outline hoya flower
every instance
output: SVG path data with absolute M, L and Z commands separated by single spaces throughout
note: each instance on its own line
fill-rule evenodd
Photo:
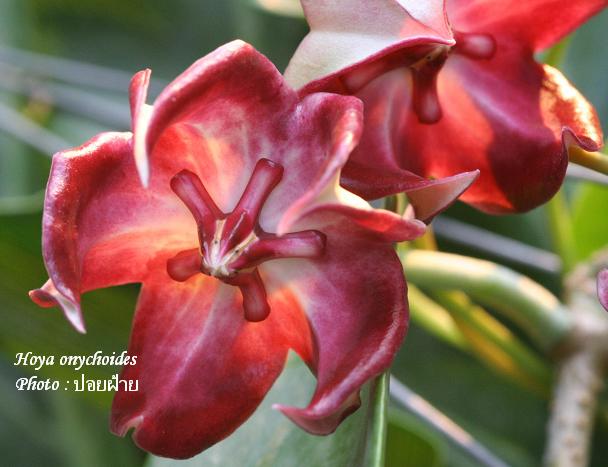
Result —
M 600 302 L 604 308 L 608 311 L 608 269 L 604 269 L 598 274 L 597 283 L 597 289 L 598 295 Z
M 361 142 L 343 173 L 343 185 L 369 199 L 408 189 L 412 173 L 427 177 L 444 177 L 477 169 L 482 173 L 461 199 L 487 212 L 500 213 L 528 210 L 548 200 L 562 183 L 568 161 L 568 149 L 575 144 L 591 152 L 600 149 L 602 134 L 594 109 L 557 69 L 534 62 L 534 54 L 552 45 L 608 4 L 607 0 L 535 0 L 526 2 L 511 0 L 457 0 L 418 2 L 403 0 L 337 0 L 332 2 L 301 0 L 312 31 L 298 48 L 286 72 L 286 79 L 303 93 L 326 90 L 359 96 L 365 104 L 365 130 Z M 360 48 L 356 36 L 362 34 L 377 47 Z M 413 20 L 435 33 L 422 35 L 412 27 Z M 410 40 L 395 40 L 395 36 L 406 34 Z M 422 39 L 432 41 L 424 49 Z M 346 62 L 336 54 L 353 59 Z M 350 46 L 358 51 L 345 53 Z M 446 13 L 450 24 L 442 22 Z
M 42 288 L 31 292 L 33 300 L 43 306 L 59 305 L 75 328 L 85 332 L 79 297 L 88 290 L 128 283 L 142 283 L 128 351 L 137 358 L 137 365 L 124 367 L 121 378 L 139 380 L 139 392 L 118 391 L 113 403 L 110 429 L 121 436 L 134 427 L 133 437 L 141 448 L 160 455 L 178 458 L 190 457 L 229 435 L 251 415 L 282 370 L 289 349 L 295 350 L 318 378 L 316 390 L 307 408 L 277 407 L 311 434 L 328 434 L 358 406 L 361 385 L 388 368 L 407 328 L 406 283 L 391 242 L 413 239 L 426 230 L 422 221 L 377 209 L 339 186 L 340 172 L 362 131 L 362 103 L 355 97 L 319 93 L 300 98 L 269 61 L 244 42 L 232 42 L 196 62 L 163 91 L 152 106 L 145 103 L 150 70 L 136 74 L 130 86 L 134 133 L 103 133 L 81 147 L 55 154 L 45 201 L 43 225 L 43 255 L 50 279 Z M 444 193 L 426 201 L 430 211 L 441 209 Z M 139 182 L 136 159 L 147 188 Z

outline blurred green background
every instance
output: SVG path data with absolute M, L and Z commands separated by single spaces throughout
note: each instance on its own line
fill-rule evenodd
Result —
M 83 304 L 88 330 L 87 336 L 77 335 L 55 309 L 42 310 L 29 301 L 26 292 L 47 280 L 40 252 L 41 197 L 51 160 L 44 149 L 64 142 L 74 147 L 100 131 L 128 129 L 127 77 L 143 68 L 151 68 L 157 83 L 167 82 L 202 55 L 237 37 L 252 43 L 283 69 L 307 27 L 297 18 L 276 15 L 247 0 L 0 0 L 0 321 L 0 466 L 140 466 L 146 458 L 129 440 L 112 436 L 107 429 L 111 393 L 16 392 L 15 380 L 22 376 L 72 378 L 74 371 L 56 365 L 39 371 L 13 365 L 16 353 L 29 351 L 45 355 L 85 355 L 100 350 L 107 354 L 125 349 L 138 287 L 128 286 L 86 294 Z M 548 399 L 524 389 L 494 373 L 471 356 L 453 348 L 413 325 L 395 364 L 394 373 L 513 466 L 538 466 L 544 441 Z M 602 13 L 575 34 L 562 70 L 597 107 L 605 127 L 608 122 L 608 50 L 605 46 L 608 12 Z M 478 465 L 409 414 L 392 411 L 389 438 L 389 466 L 471 466 Z M 577 251 L 581 260 L 606 244 L 608 228 L 608 190 L 600 185 L 570 181 L 567 190 L 574 212 Z M 543 208 L 524 215 L 495 218 L 482 215 L 462 205 L 453 206 L 446 216 L 552 251 Z M 31 74 L 34 65 L 24 56 L 11 56 L 6 46 L 121 70 L 114 82 L 95 72 L 81 75 L 54 61 Z M 560 294 L 560 280 L 551 272 L 509 261 L 505 262 Z M 603 418 L 597 426 L 593 465 L 608 465 L 608 425 Z M 49 130 L 50 134 L 15 137 L 17 118 L 10 110 Z M 498 256 L 439 237 L 442 249 L 496 260 Z M 88 377 L 108 377 L 119 368 L 88 367 Z M 54 66 L 64 70 L 74 78 L 54 76 Z M 38 140 L 38 150 L 22 140 Z

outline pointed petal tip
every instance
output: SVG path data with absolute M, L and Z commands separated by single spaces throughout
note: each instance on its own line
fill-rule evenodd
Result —
M 149 186 L 150 175 L 149 164 L 147 158 L 147 154 L 143 154 L 145 155 L 138 157 L 137 154 L 135 158 L 136 166 L 139 177 L 141 183 L 144 188 L 148 188 Z
M 110 420 L 110 431 L 117 436 L 121 437 L 125 437 L 130 430 L 133 429 L 135 430 L 133 436 L 135 437 L 138 427 L 142 424 L 143 420 L 143 415 L 137 415 L 128 419 L 117 417 L 113 414 Z
M 77 301 L 70 299 L 59 292 L 49 279 L 41 288 L 29 291 L 28 294 L 31 300 L 38 305 L 44 308 L 59 306 L 67 320 L 79 333 L 86 334 L 86 328 L 80 305 Z
M 286 406 L 279 404 L 273 404 L 272 408 L 281 412 L 293 422 L 305 431 L 315 435 L 328 435 L 334 432 L 344 419 L 355 412 L 361 405 L 361 400 L 359 395 L 359 391 L 356 391 L 340 404 L 336 404 L 332 401 L 328 402 L 322 411 L 318 409 L 319 403 L 311 403 L 307 408 L 301 409 L 296 407 Z
M 591 152 L 599 151 L 603 145 L 603 136 L 600 134 L 595 134 L 591 136 L 578 135 L 573 129 L 565 125 L 562 129 L 562 142 L 564 150 L 568 153 L 571 151 L 573 146 Z
M 408 191 L 407 195 L 414 209 L 415 217 L 427 224 L 431 222 L 433 218 L 442 212 L 450 206 L 476 181 L 480 174 L 480 170 L 472 170 L 474 171 L 465 172 L 441 179 L 430 181 L 430 183 L 414 190 Z

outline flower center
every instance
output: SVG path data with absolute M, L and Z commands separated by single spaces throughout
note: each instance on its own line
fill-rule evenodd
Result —
M 259 217 L 266 200 L 282 178 L 283 168 L 278 164 L 267 159 L 259 159 L 242 196 L 233 210 L 226 214 L 219 209 L 196 174 L 186 170 L 179 173 L 171 179 L 171 188 L 184 203 L 192 214 L 198 226 L 199 247 L 181 252 L 167 261 L 167 272 L 174 280 L 182 282 L 199 273 L 214 277 L 228 284 L 239 287 L 242 295 L 245 318 L 250 321 L 260 321 L 266 318 L 270 311 L 264 285 L 257 266 L 268 260 L 283 258 L 316 258 L 323 254 L 325 246 L 325 235 L 314 230 L 291 233 L 279 236 L 263 231 L 259 224 Z
M 461 33 L 454 31 L 456 43 L 453 47 L 442 45 L 436 47 L 410 66 L 413 79 L 413 109 L 421 123 L 433 124 L 439 121 L 443 115 L 437 92 L 437 76 L 451 53 L 459 54 L 475 60 L 492 58 L 496 50 L 496 43 L 493 36 L 486 34 Z

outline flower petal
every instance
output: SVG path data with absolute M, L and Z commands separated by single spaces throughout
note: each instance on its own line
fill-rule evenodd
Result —
M 298 227 L 307 226 L 321 229 L 327 236 L 326 256 L 314 260 L 281 260 L 265 263 L 259 267 L 271 295 L 275 289 L 290 288 L 307 314 L 314 336 L 315 348 L 312 368 L 318 379 L 317 388 L 308 407 L 302 409 L 277 405 L 279 409 L 304 429 L 315 434 L 326 434 L 332 432 L 343 418 L 357 408 L 359 403 L 358 392 L 362 385 L 388 368 L 406 332 L 408 317 L 405 281 L 400 263 L 391 245 L 370 237 L 368 231 L 345 218 L 336 217 L 327 212 L 319 212 L 306 218 Z
M 147 279 L 143 286 L 137 308 L 128 353 L 138 358 L 135 365 L 125 366 L 120 379 L 138 380 L 138 392 L 128 392 L 121 387 L 113 402 L 111 428 L 114 433 L 124 436 L 130 428 L 135 428 L 133 438 L 140 447 L 155 454 L 175 458 L 186 458 L 194 455 L 226 437 L 251 415 L 282 370 L 289 346 L 295 347 L 304 359 L 310 362 L 312 357 L 311 335 L 305 318 L 294 299 L 288 292 L 277 291 L 269 298 L 272 311 L 267 319 L 256 324 L 244 319 L 240 295 L 237 288 L 223 284 L 217 280 L 200 274 L 182 283 L 175 282 L 161 271 Z
M 362 109 L 360 101 L 353 97 L 321 93 L 309 95 L 302 99 L 288 86 L 274 65 L 249 45 L 236 40 L 198 61 L 166 88 L 155 102 L 146 127 L 135 126 L 144 133 L 146 154 L 150 153 L 153 166 L 156 158 L 168 159 L 179 157 L 192 161 L 192 170 L 201 180 L 212 198 L 223 212 L 230 212 L 240 197 L 258 160 L 265 157 L 285 167 L 283 178 L 268 199 L 261 214 L 260 224 L 264 230 L 272 232 L 276 230 L 280 214 L 294 204 L 309 200 L 334 183 L 361 133 Z M 366 210 L 370 207 L 362 200 L 357 200 Z M 159 138 L 167 142 L 160 148 Z M 142 137 L 136 133 L 136 144 Z M 248 76 L 247 83 L 241 79 L 244 75 Z
M 608 311 L 608 269 L 603 269 L 598 275 L 597 289 L 600 302 L 604 308 Z
M 131 80 L 129 93 L 131 114 L 132 118 L 132 125 L 134 136 L 134 153 L 137 170 L 143 185 L 147 187 L 149 182 L 150 172 L 148 161 L 144 147 L 146 141 L 141 137 L 145 135 L 145 129 L 148 123 L 151 113 L 151 106 L 146 104 L 151 75 L 151 69 L 145 69 L 135 74 Z
M 359 82 L 365 76 L 367 80 L 382 72 L 388 61 L 380 59 L 395 53 L 401 60 L 404 49 L 412 49 L 413 55 L 422 55 L 425 51 L 415 49 L 426 49 L 429 43 L 454 44 L 445 13 L 444 0 L 433 0 L 422 2 L 415 0 L 344 0 L 330 1 L 302 0 L 306 17 L 311 29 L 294 54 L 285 72 L 286 80 L 295 88 L 301 88 L 309 83 L 306 93 L 315 89 L 338 90 L 347 83 L 341 82 L 341 77 L 356 71 L 361 72 L 355 79 Z
M 81 147 L 57 153 L 54 157 L 46 195 L 43 222 L 43 254 L 50 281 L 41 290 L 31 293 L 34 301 L 48 303 L 51 298 L 62 307 L 69 320 L 80 331 L 84 330 L 80 309 L 80 294 L 96 288 L 141 281 L 149 271 L 148 263 L 159 255 L 165 255 L 186 245 L 190 247 L 196 242 L 196 227 L 179 201 L 169 190 L 170 162 L 159 168 L 157 177 L 153 181 L 154 191 L 146 191 L 139 185 L 132 157 L 131 135 L 127 133 L 106 133 L 97 136 Z
M 390 168 L 382 166 L 382 162 L 375 164 L 373 159 L 367 154 L 375 155 L 380 152 L 367 152 L 364 146 L 353 152 L 352 157 L 342 171 L 341 184 L 350 191 L 366 199 L 376 199 L 389 195 L 403 192 L 407 194 L 409 201 L 413 208 L 415 217 L 428 224 L 433 218 L 451 205 L 478 177 L 479 171 L 466 172 L 452 176 L 438 179 L 426 179 L 418 176 L 391 163 Z M 373 139 L 373 134 L 361 143 L 368 146 Z
M 514 41 L 521 43 L 531 50 L 538 51 L 554 44 L 608 5 L 608 0 L 583 0 L 579 1 L 559 0 L 535 0 L 503 2 L 494 0 L 448 0 L 447 5 L 449 18 L 456 29 L 463 32 L 469 32 L 490 33 L 501 40 Z
M 594 109 L 556 69 L 536 64 L 531 56 L 523 60 L 520 48 L 502 44 L 493 60 L 472 60 L 456 55 L 450 57 L 439 76 L 438 91 L 444 115 L 440 121 L 432 125 L 420 123 L 411 108 L 410 76 L 407 70 L 396 70 L 374 81 L 359 96 L 364 100 L 368 115 L 362 142 L 352 156 L 356 162 L 370 157 L 377 165 L 390 169 L 395 166 L 422 176 L 440 178 L 477 169 L 481 172 L 479 179 L 460 198 L 487 212 L 500 213 L 529 210 L 548 200 L 561 185 L 567 164 L 567 152 L 569 144 L 577 144 L 588 150 L 597 150 L 602 142 L 601 130 Z

